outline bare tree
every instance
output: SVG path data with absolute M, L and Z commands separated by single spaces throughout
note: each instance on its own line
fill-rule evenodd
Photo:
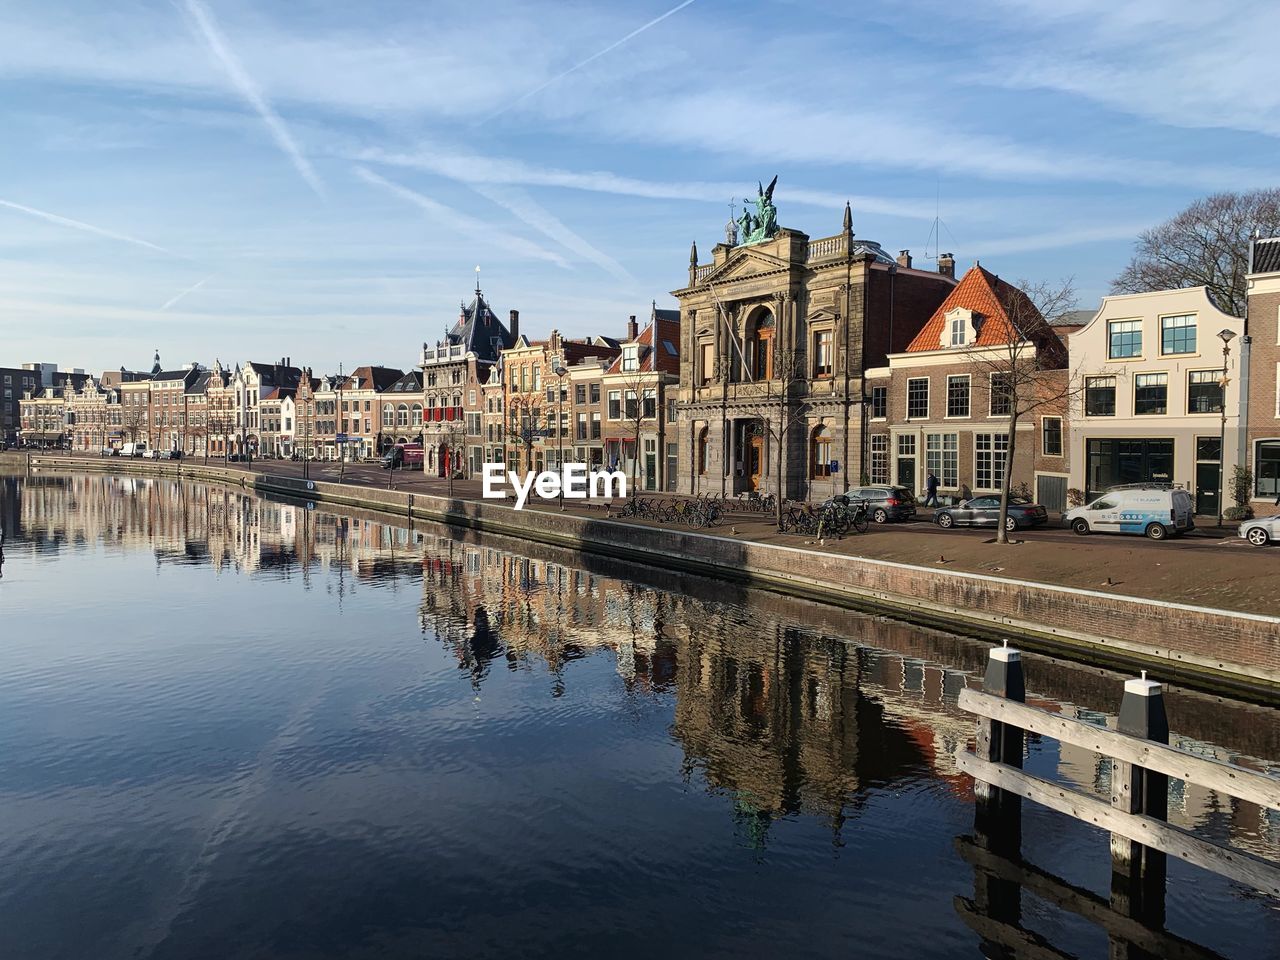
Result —
M 1219 193 L 1198 200 L 1169 220 L 1139 235 L 1133 259 L 1111 285 L 1114 293 L 1135 293 L 1205 285 L 1221 310 L 1240 316 L 1244 314 L 1246 298 L 1245 286 L 1249 240 L 1257 230 L 1265 237 L 1280 234 L 1280 188 L 1240 193 Z
M 639 369 L 629 372 L 623 380 L 616 382 L 621 391 L 621 419 L 625 422 L 633 444 L 633 454 L 629 489 L 637 489 L 641 458 L 641 436 L 646 421 L 656 421 L 657 415 L 658 375 L 650 370 Z
M 459 470 L 459 453 L 465 450 L 466 436 L 465 422 L 461 420 L 445 421 L 438 435 L 441 443 L 448 449 L 450 461 L 446 472 L 448 481 L 449 496 L 452 497 L 454 492 L 454 479 Z M 465 464 L 465 456 L 461 462 Z
M 1014 286 L 1000 281 L 997 292 L 1012 329 L 1005 342 L 972 348 L 970 362 L 980 379 L 990 383 L 991 412 L 1006 411 L 1009 419 L 997 530 L 997 543 L 1008 543 L 1006 528 L 1019 421 L 1043 409 L 1064 409 L 1082 387 L 1083 378 L 1070 375 L 1067 350 L 1045 318 L 1060 316 L 1073 308 L 1076 302 L 1072 279 L 1066 279 L 1056 286 L 1043 282 L 1018 281 Z

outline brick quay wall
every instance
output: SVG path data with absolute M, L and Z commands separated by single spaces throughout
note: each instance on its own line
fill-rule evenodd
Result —
M 680 570 L 833 604 L 867 610 L 984 639 L 1009 639 L 1026 648 L 1121 670 L 1147 669 L 1157 678 L 1252 699 L 1280 702 L 1280 618 L 1123 596 L 991 576 L 824 553 L 820 550 L 757 543 L 720 535 L 649 526 L 532 507 L 518 512 L 501 501 L 478 501 L 316 481 L 182 461 L 89 460 L 32 455 L 29 468 L 172 476 L 224 483 L 252 491 L 375 510 L 404 518 L 436 521 L 662 568 Z

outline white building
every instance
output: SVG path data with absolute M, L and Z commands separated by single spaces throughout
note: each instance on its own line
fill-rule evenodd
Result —
M 1071 416 L 1071 486 L 1091 495 L 1119 483 L 1166 482 L 1189 489 L 1195 499 L 1197 514 L 1214 517 L 1219 511 L 1223 466 L 1241 462 L 1240 379 L 1237 360 L 1245 322 L 1214 307 L 1204 287 L 1105 297 L 1095 318 L 1069 337 L 1070 370 L 1084 382 Z M 1230 335 L 1225 375 L 1223 330 Z

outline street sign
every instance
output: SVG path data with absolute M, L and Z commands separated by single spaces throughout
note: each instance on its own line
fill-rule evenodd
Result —
M 829 462 L 829 472 L 832 474 L 837 474 L 839 471 L 839 463 L 836 459 Z
M 338 433 L 335 437 L 335 442 L 340 444 L 344 444 L 348 442 L 348 435 L 344 433 Z

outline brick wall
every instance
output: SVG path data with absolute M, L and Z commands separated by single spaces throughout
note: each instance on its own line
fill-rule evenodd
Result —
M 1256 282 L 1259 288 L 1270 291 L 1249 296 L 1248 332 L 1252 340 L 1249 374 L 1249 411 L 1247 427 L 1248 464 L 1257 477 L 1256 441 L 1264 439 L 1280 439 L 1280 419 L 1277 415 L 1277 365 L 1280 361 L 1278 326 L 1280 322 L 1280 278 L 1269 278 Z M 1253 500 L 1255 514 L 1266 516 L 1280 511 L 1272 498 Z

